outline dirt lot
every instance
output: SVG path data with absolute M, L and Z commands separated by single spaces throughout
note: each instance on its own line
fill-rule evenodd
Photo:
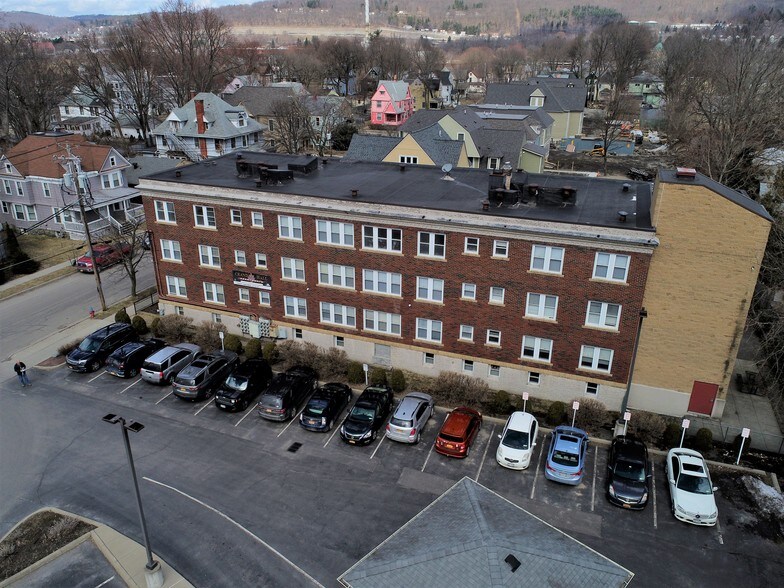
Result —
M 720 486 L 722 495 L 738 509 L 728 521 L 729 524 L 747 529 L 764 538 L 780 544 L 784 542 L 784 499 L 780 494 L 757 478 L 749 475 L 741 476 L 725 473 L 720 473 L 714 477 L 714 482 Z
M 607 157 L 607 177 L 626 178 L 628 169 L 632 167 L 652 171 L 664 167 L 671 168 L 676 165 L 676 158 L 668 153 L 660 154 L 653 154 L 648 151 L 656 146 L 645 143 L 636 148 L 634 155 L 627 156 L 611 155 Z M 549 162 L 555 165 L 555 169 L 594 172 L 598 172 L 605 176 L 603 157 L 592 156 L 585 154 L 571 153 L 557 149 L 551 149 L 549 155 Z

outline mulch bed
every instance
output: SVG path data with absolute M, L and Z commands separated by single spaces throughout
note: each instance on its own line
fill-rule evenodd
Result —
M 65 356 L 60 355 L 58 356 L 50 357 L 38 363 L 37 366 L 42 367 L 54 367 L 59 366 L 64 364 L 66 360 Z

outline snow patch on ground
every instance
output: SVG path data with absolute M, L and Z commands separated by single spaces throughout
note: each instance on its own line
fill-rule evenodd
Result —
M 774 517 L 780 520 L 784 520 L 784 496 L 771 486 L 767 485 L 761 480 L 752 476 L 744 476 L 741 480 L 746 489 L 754 498 L 761 513 Z

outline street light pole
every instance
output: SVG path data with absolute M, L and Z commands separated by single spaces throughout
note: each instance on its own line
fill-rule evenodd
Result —
M 640 309 L 638 327 L 635 340 L 627 384 L 620 411 L 622 416 L 626 411 L 632 383 L 633 375 L 639 343 L 643 322 L 648 315 L 646 310 L 644 307 Z

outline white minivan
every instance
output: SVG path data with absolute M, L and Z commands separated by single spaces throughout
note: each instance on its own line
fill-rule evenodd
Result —
M 530 464 L 532 455 L 539 429 L 537 419 L 528 412 L 517 411 L 512 413 L 508 419 L 503 431 L 499 436 L 500 441 L 496 456 L 497 462 L 502 466 L 510 469 L 521 470 L 528 468 Z

